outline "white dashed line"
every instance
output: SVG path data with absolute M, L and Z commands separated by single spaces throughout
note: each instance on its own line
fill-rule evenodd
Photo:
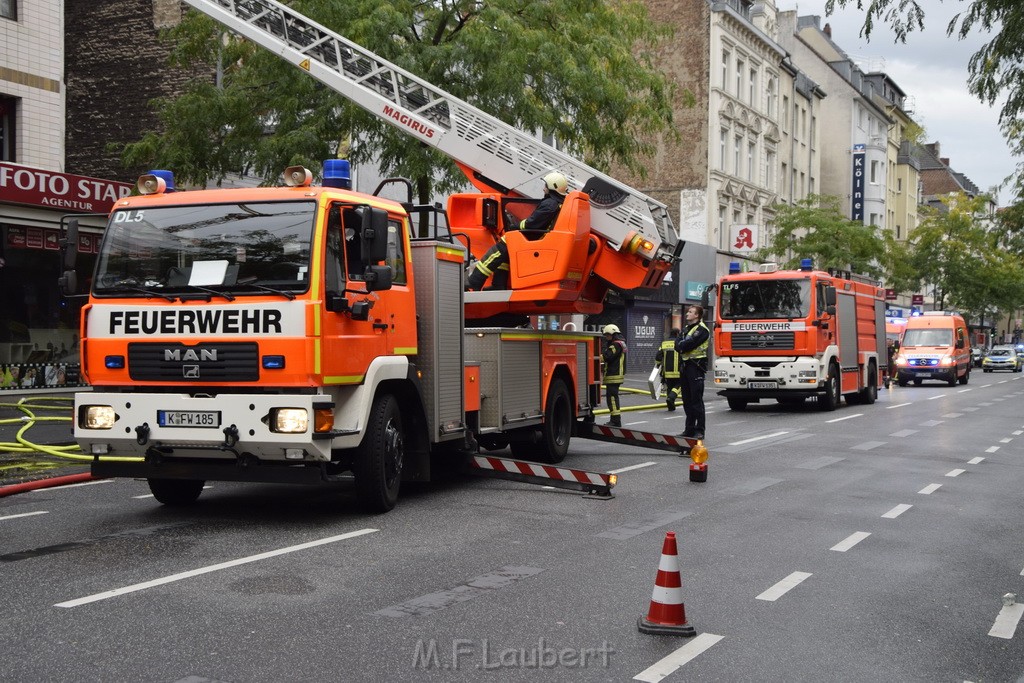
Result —
M 971 465 L 980 464 L 983 460 L 984 462 L 985 458 L 980 456 L 974 458 L 969 461 L 968 460 L 968 464 L 973 464 Z
M 961 469 L 954 469 L 944 475 L 947 477 L 956 477 L 965 472 L 967 470 Z
M 927 400 L 934 400 L 945 397 L 947 395 L 945 394 L 938 394 L 940 395 L 933 396 L 928 398 Z
M 34 512 L 23 513 L 17 514 L 0 517 L 0 521 L 6 520 L 26 517 L 40 515 L 44 514 L 48 514 L 48 511 L 38 511 Z
M 830 550 L 840 552 L 845 552 L 872 534 L 868 532 L 856 532 L 839 543 L 830 548 Z
M 770 434 L 730 443 L 727 445 L 734 446 L 743 445 L 749 443 L 761 440 L 776 437 L 790 433 L 787 431 L 781 431 L 774 433 Z
M 906 402 L 906 403 L 897 404 L 895 405 L 889 406 L 885 409 L 892 409 L 905 406 L 912 405 L 912 403 L 910 402 Z
M 788 576 L 757 596 L 756 599 L 768 601 L 775 601 L 787 592 L 813 575 L 810 573 L 796 571 L 792 573 Z
M 918 492 L 920 494 L 928 495 L 941 488 L 942 484 L 930 484 Z
M 1013 439 L 1011 438 L 1005 438 L 1000 440 L 1000 443 L 1004 443 L 1004 444 L 1012 442 Z
M 826 421 L 826 423 L 834 423 L 851 419 L 858 417 L 863 416 L 863 414 L 854 414 Z
M 993 626 L 987 635 L 1006 639 L 1012 639 L 1018 624 L 1024 614 L 1024 603 L 1015 602 L 1009 605 L 1004 604 L 996 618 Z
M 70 608 L 130 593 L 237 566 L 294 552 L 368 534 L 378 531 L 377 529 L 367 528 L 327 538 L 287 547 L 192 570 L 83 597 L 55 604 L 55 607 Z
M 987 448 L 985 452 L 989 453 L 993 453 L 997 452 L 1000 448 L 999 446 L 994 446 Z
M 912 505 L 906 504 L 901 504 L 894 507 L 890 510 L 882 515 L 882 518 L 894 519 L 898 517 L 903 513 L 912 508 Z
M 643 681 L 647 683 L 658 683 L 666 677 L 724 638 L 723 636 L 707 633 L 698 635 L 686 644 L 660 660 L 639 674 L 635 676 L 633 680 Z
M 609 471 L 610 474 L 616 474 L 624 472 L 639 469 L 657 464 L 654 462 L 646 462 L 642 463 L 625 467 L 618 469 Z

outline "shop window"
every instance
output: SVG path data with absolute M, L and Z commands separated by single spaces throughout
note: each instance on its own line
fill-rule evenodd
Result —
M 16 122 L 17 98 L 0 96 L 0 161 L 6 161 L 11 162 L 16 161 L 15 136 L 16 131 L 15 126 Z

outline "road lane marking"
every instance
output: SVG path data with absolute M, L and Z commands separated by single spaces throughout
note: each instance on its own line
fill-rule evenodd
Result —
M 836 463 L 841 462 L 844 458 L 828 456 L 821 456 L 821 457 L 802 463 L 794 465 L 794 467 L 815 470 Z
M 999 446 L 993 446 L 988 448 L 985 452 L 989 453 L 993 453 L 997 452 L 1000 448 Z
M 1018 624 L 1024 614 L 1024 603 L 1016 602 L 1010 605 L 1003 605 L 988 635 L 995 637 L 1007 639 L 1012 639 Z
M 648 531 L 659 528 L 671 523 L 690 516 L 693 512 L 677 508 L 668 508 L 655 517 L 622 525 L 596 534 L 597 537 L 618 540 L 627 540 Z
M 1018 430 L 1012 432 L 1013 435 L 1019 435 L 1024 434 L 1024 431 Z
M 961 469 L 954 469 L 944 475 L 947 477 L 956 477 L 965 472 L 967 470 Z
M 947 418 L 951 418 L 949 419 L 960 417 L 964 415 L 961 413 L 957 413 L 953 412 L 955 413 L 949 413 L 940 417 Z
M 892 409 L 905 406 L 912 405 L 912 402 L 905 402 L 907 403 L 896 404 L 896 405 L 889 406 L 885 409 Z
M 797 571 L 792 573 L 788 576 L 757 596 L 756 599 L 768 601 L 775 601 L 787 592 L 811 576 L 811 573 L 801 572 Z
M 776 437 L 790 433 L 787 431 L 781 431 L 775 433 L 769 434 L 727 444 L 728 446 L 732 446 L 745 445 L 745 444 L 761 440 Z
M 927 427 L 932 427 L 937 426 L 943 423 L 943 420 L 930 420 L 919 424 L 920 426 Z
M 873 449 L 886 444 L 886 442 L 874 441 L 868 441 L 852 446 L 851 445 L 851 450 L 863 450 L 865 451 Z
M 698 635 L 683 646 L 663 658 L 634 677 L 633 680 L 643 681 L 647 683 L 657 683 L 699 655 L 724 638 L 724 636 L 707 633 Z
M 112 483 L 114 479 L 102 479 L 100 480 L 95 480 L 83 482 L 62 485 L 57 487 L 53 487 L 38 489 L 34 489 L 30 492 L 40 493 L 47 492 L 52 492 L 56 490 L 68 489 L 78 487 L 89 486 L 99 484 Z
M 958 391 L 958 393 L 964 393 L 968 392 L 972 390 L 972 388 L 966 388 Z
M 919 430 L 913 429 L 905 429 L 899 431 L 895 433 L 890 434 L 891 437 L 907 437 L 915 434 L 919 432 Z
M 657 464 L 651 460 L 651 462 L 647 462 L 629 466 L 609 471 L 610 474 L 618 474 L 624 472 L 639 469 Z
M 130 593 L 241 565 L 339 541 L 377 532 L 379 529 L 367 528 L 318 540 L 279 549 L 188 571 L 87 596 L 55 604 L 54 607 L 61 607 L 70 608 Z
M 935 400 L 943 397 L 947 395 L 945 394 L 940 394 L 928 398 L 927 400 Z
M 862 416 L 864 415 L 859 413 L 860 414 L 855 414 L 842 417 L 826 421 L 826 423 L 834 423 Z
M 968 461 L 968 464 L 980 464 L 983 460 L 984 462 L 985 458 L 980 456 L 972 459 Z
M 48 514 L 48 511 L 38 511 L 34 512 L 23 513 L 17 514 L 0 517 L 0 521 L 18 518 L 40 515 L 44 514 Z
M 840 552 L 845 552 L 872 534 L 868 532 L 855 532 L 839 543 L 833 546 L 830 550 Z
M 899 504 L 888 511 L 882 515 L 882 518 L 894 519 L 898 517 L 903 513 L 912 508 L 912 505 L 908 504 Z
M 930 484 L 918 492 L 919 494 L 928 495 L 941 488 L 942 484 Z
M 1012 442 L 1013 439 L 1011 438 L 1005 438 L 1000 440 L 1000 443 L 1008 443 Z

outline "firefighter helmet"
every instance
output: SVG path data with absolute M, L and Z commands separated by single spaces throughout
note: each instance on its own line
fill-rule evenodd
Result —
M 602 331 L 603 334 L 608 335 L 620 333 L 619 328 L 614 324 L 605 325 Z
M 566 178 L 562 173 L 556 172 L 549 172 L 544 178 L 545 188 L 565 197 L 568 187 L 568 182 Z

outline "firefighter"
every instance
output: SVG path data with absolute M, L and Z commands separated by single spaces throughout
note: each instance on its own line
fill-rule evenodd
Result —
M 668 411 L 675 411 L 676 396 L 681 393 L 681 386 L 680 357 L 675 348 L 680 332 L 679 328 L 672 328 L 669 338 L 662 343 L 655 357 L 656 365 L 661 371 L 662 380 L 666 390 L 666 405 Z
M 558 172 L 552 172 L 544 176 L 545 196 L 530 215 L 511 229 L 533 231 L 535 234 L 549 230 L 557 218 L 568 190 L 568 182 L 565 176 Z M 480 290 L 488 278 L 493 274 L 492 289 L 507 289 L 509 273 L 509 254 L 504 234 L 496 244 L 490 248 L 471 270 L 466 282 L 466 291 Z
M 704 311 L 700 305 L 690 305 L 686 311 L 685 318 L 687 326 L 685 331 L 676 341 L 676 349 L 679 353 L 682 363 L 682 396 L 683 408 L 686 415 L 686 426 L 682 436 L 703 439 L 705 434 L 705 410 L 703 397 L 710 332 L 702 320 Z
M 622 427 L 621 421 L 619 390 L 624 380 L 625 373 L 627 348 L 619 328 L 614 324 L 607 324 L 602 330 L 606 345 L 602 354 L 607 401 L 610 413 L 609 426 Z

